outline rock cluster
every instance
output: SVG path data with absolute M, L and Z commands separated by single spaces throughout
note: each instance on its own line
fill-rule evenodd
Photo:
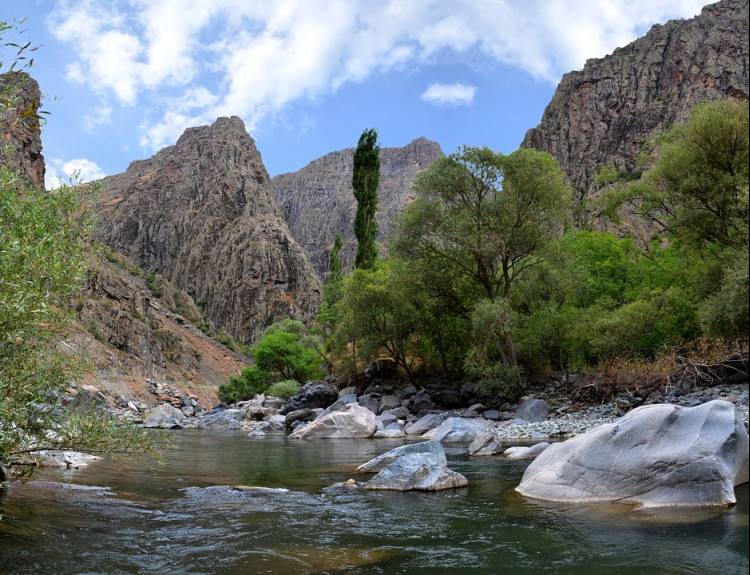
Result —
M 346 266 L 352 265 L 356 248 L 352 228 L 356 205 L 351 186 L 353 159 L 353 148 L 330 153 L 313 161 L 297 172 L 278 175 L 272 179 L 273 190 L 279 206 L 293 236 L 306 251 L 318 274 L 323 277 L 328 268 L 329 254 L 337 233 L 341 234 L 344 244 L 342 258 Z M 380 167 L 379 202 L 377 214 L 379 239 L 385 237 L 395 217 L 413 197 L 411 186 L 416 174 L 429 166 L 443 155 L 439 144 L 421 137 L 401 148 L 382 148 L 380 152 Z
M 242 341 L 252 341 L 273 321 L 289 317 L 306 319 L 316 310 L 320 296 L 320 284 L 304 252 L 292 237 L 275 204 L 269 178 L 255 144 L 238 117 L 218 118 L 212 125 L 186 129 L 175 145 L 163 149 L 150 159 L 132 162 L 126 172 L 103 179 L 94 207 L 100 223 L 99 236 L 113 248 L 131 259 L 149 272 L 156 272 L 193 297 L 209 321 Z
M 558 160 L 582 202 L 598 190 L 595 177 L 602 166 L 609 165 L 623 172 L 630 172 L 638 168 L 638 156 L 645 141 L 657 131 L 687 118 L 692 108 L 699 102 L 726 99 L 746 100 L 748 96 L 748 0 L 723 0 L 704 7 L 700 15 L 688 20 L 676 20 L 655 26 L 643 37 L 603 58 L 588 60 L 583 70 L 570 72 L 564 75 L 538 126 L 527 133 L 522 145 L 547 151 Z

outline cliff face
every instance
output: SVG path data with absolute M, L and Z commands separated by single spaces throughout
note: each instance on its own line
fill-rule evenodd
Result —
M 557 158 L 581 200 L 597 192 L 595 176 L 605 163 L 623 171 L 631 171 L 637 167 L 637 159 L 643 143 L 658 130 L 686 119 L 694 105 L 705 100 L 748 99 L 748 0 L 722 0 L 703 9 L 700 15 L 688 20 L 678 20 L 655 26 L 643 37 L 603 58 L 589 60 L 582 71 L 570 72 L 563 77 L 538 126 L 527 133 L 522 145 L 547 151 Z
M 193 297 L 209 320 L 242 341 L 252 341 L 273 321 L 286 317 L 307 318 L 314 312 L 319 302 L 320 285 L 303 251 L 293 239 L 274 202 L 269 178 L 256 147 L 239 118 L 219 118 L 213 125 L 187 129 L 175 145 L 165 148 L 148 160 L 133 162 L 124 173 L 101 180 L 101 192 L 95 201 L 103 241 L 148 271 L 161 273 L 167 280 Z
M 24 72 L 10 72 L 0 75 L 0 164 L 20 173 L 36 186 L 43 185 L 45 170 L 42 148 L 40 124 L 37 112 L 41 104 L 41 93 L 37 82 Z
M 350 266 L 354 260 L 356 244 L 352 229 L 356 206 L 351 186 L 353 158 L 353 148 L 330 153 L 315 160 L 297 172 L 279 175 L 272 179 L 273 189 L 279 206 L 294 238 L 303 246 L 320 277 L 327 271 L 329 254 L 337 233 L 341 234 L 344 241 L 342 256 L 345 266 Z M 438 143 L 420 137 L 403 148 L 382 148 L 380 154 L 380 164 L 379 205 L 377 214 L 379 239 L 387 234 L 396 215 L 412 198 L 411 185 L 416 174 L 426 168 L 443 155 Z

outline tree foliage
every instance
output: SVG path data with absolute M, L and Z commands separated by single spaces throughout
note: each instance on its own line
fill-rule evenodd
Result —
M 362 131 L 353 159 L 353 170 L 352 185 L 357 204 L 357 209 L 354 222 L 354 233 L 358 243 L 354 267 L 366 269 L 372 268 L 377 257 L 377 248 L 376 243 L 377 227 L 376 214 L 378 206 L 378 191 L 380 162 L 379 157 L 379 147 L 377 143 L 377 132 L 374 128 Z

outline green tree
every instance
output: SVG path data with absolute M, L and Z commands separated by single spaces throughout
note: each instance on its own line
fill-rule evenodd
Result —
M 647 220 L 660 233 L 700 246 L 714 243 L 735 248 L 747 245 L 748 195 L 748 102 L 723 101 L 697 105 L 687 122 L 663 133 L 655 140 L 649 168 L 637 182 L 617 184 L 605 197 L 607 213 L 615 219 L 623 207 Z
M 0 464 L 43 449 L 71 449 L 95 451 L 144 450 L 153 447 L 144 432 L 82 405 L 63 408 L 59 403 L 69 382 L 86 367 L 80 358 L 60 351 L 59 341 L 65 337 L 72 317 L 73 302 L 79 294 L 91 252 L 83 200 L 79 189 L 63 186 L 51 194 L 30 185 L 25 179 L 3 168 L 0 172 Z
M 374 128 L 362 131 L 353 159 L 353 171 L 352 184 L 355 197 L 357 201 L 357 209 L 354 222 L 354 233 L 358 243 L 354 267 L 366 269 L 372 268 L 377 257 L 377 248 L 376 244 L 377 226 L 376 215 L 378 204 L 378 191 L 380 162 L 379 157 L 379 147 L 377 143 L 377 132 Z
M 328 276 L 324 286 L 320 312 L 318 316 L 318 320 L 322 328 L 324 340 L 328 341 L 333 333 L 337 324 L 340 320 L 341 313 L 338 305 L 342 297 L 343 277 L 343 267 L 340 255 L 343 245 L 343 241 L 340 234 L 337 234 L 329 257 L 329 263 Z

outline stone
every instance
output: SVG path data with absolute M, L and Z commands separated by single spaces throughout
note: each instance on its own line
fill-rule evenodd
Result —
M 401 400 L 398 396 L 392 395 L 385 395 L 381 397 L 378 413 L 381 413 L 386 410 L 396 408 L 401 406 Z
M 398 419 L 405 420 L 409 418 L 410 414 L 409 410 L 403 406 L 399 406 L 394 408 L 383 411 L 380 415 L 391 415 Z
M 448 412 L 440 412 L 438 413 L 429 413 L 419 418 L 419 419 L 405 427 L 405 432 L 411 436 L 420 436 L 437 427 L 450 416 Z
M 326 408 L 338 400 L 338 393 L 335 387 L 330 383 L 326 381 L 311 381 L 302 386 L 299 392 L 288 400 L 280 410 L 280 413 L 285 414 L 301 409 L 308 408 Z
M 699 15 L 691 19 L 670 21 L 653 27 L 646 35 L 602 58 L 589 59 L 581 70 L 564 74 L 538 126 L 527 133 L 522 146 L 544 150 L 556 158 L 571 184 L 581 205 L 594 205 L 593 199 L 602 187 L 595 181 L 600 168 L 606 165 L 627 173 L 638 169 L 642 144 L 660 130 L 685 120 L 697 103 L 725 99 L 748 100 L 748 0 L 725 0 L 706 5 Z M 621 224 L 636 233 L 641 225 L 634 217 Z M 596 226 L 609 226 L 606 221 L 590 212 Z
M 278 411 L 282 406 L 285 403 L 284 400 L 278 397 L 268 396 L 264 398 L 262 403 L 263 407 L 270 409 L 274 411 Z
M 308 319 L 317 311 L 321 292 L 320 282 L 303 249 L 294 239 L 275 202 L 270 179 L 255 144 L 238 116 L 218 118 L 212 125 L 187 128 L 174 145 L 164 148 L 149 159 L 132 162 L 124 173 L 106 177 L 99 181 L 100 190 L 93 200 L 93 211 L 99 226 L 97 237 L 147 271 L 158 273 L 202 303 L 206 319 L 242 342 L 255 341 L 269 324 L 284 318 Z
M 187 417 L 191 417 L 195 414 L 195 410 L 193 406 L 187 405 L 189 406 L 184 406 L 180 408 L 181 412 Z
M 245 411 L 241 409 L 227 409 L 212 413 L 200 418 L 196 426 L 197 429 L 208 430 L 233 430 L 241 428 L 241 422 L 245 417 Z
M 67 450 L 49 450 L 45 451 L 41 451 L 37 453 L 39 464 L 43 467 L 56 467 L 72 469 L 76 469 L 87 466 L 93 462 L 101 459 L 101 457 L 85 453 Z
M 401 425 L 395 422 L 385 425 L 382 429 L 378 429 L 373 436 L 375 438 L 386 438 L 390 439 L 401 438 L 405 437 L 406 435 Z
M 266 435 L 264 431 L 260 429 L 255 429 L 250 431 L 247 435 L 251 438 L 262 438 Z
M 501 418 L 501 413 L 497 410 L 493 409 L 483 411 L 482 416 L 486 419 L 494 421 L 499 421 Z
M 343 404 L 347 404 L 357 402 L 357 395 L 353 393 L 349 394 L 339 395 L 339 397 L 338 401 L 342 402 Z
M 482 418 L 471 418 L 449 417 L 437 427 L 422 435 L 421 438 L 447 443 L 466 442 L 470 443 L 481 433 L 487 430 L 491 422 Z
M 366 394 L 359 397 L 358 400 L 359 405 L 368 409 L 374 413 L 374 414 L 378 414 L 380 405 L 381 395 L 374 393 Z
M 462 475 L 451 470 L 447 466 L 447 460 L 442 446 L 436 442 L 424 442 L 398 447 L 369 461 L 359 467 L 357 471 L 368 472 L 378 471 L 376 475 L 362 485 L 363 489 L 376 490 L 386 490 L 407 491 L 411 490 L 434 491 L 468 486 L 468 480 Z
M 272 414 L 274 410 L 264 405 L 266 399 L 264 395 L 257 395 L 254 399 L 247 401 L 243 406 L 245 413 L 245 418 L 249 420 L 261 421 Z
M 279 414 L 275 414 L 270 416 L 267 420 L 270 426 L 270 429 L 279 430 L 284 430 L 286 426 L 286 416 Z
M 342 388 L 338 393 L 338 398 L 340 399 L 344 396 L 350 395 L 354 395 L 356 398 L 357 392 L 357 388 L 354 386 L 349 386 Z
M 348 404 L 343 410 L 330 413 L 303 426 L 293 431 L 289 438 L 300 439 L 331 438 L 371 438 L 377 429 L 377 422 L 375 414 L 371 411 L 357 404 Z
M 447 460 L 444 449 L 439 442 L 431 441 L 423 441 L 415 443 L 411 443 L 398 447 L 392 449 L 380 455 L 373 458 L 357 467 L 357 472 L 378 472 L 400 458 L 406 456 L 417 454 L 429 454 L 432 459 L 439 465 L 447 465 Z
M 299 171 L 276 176 L 271 180 L 275 196 L 282 213 L 295 239 L 304 247 L 320 277 L 327 271 L 331 247 L 337 234 L 341 235 L 344 245 L 341 254 L 345 269 L 353 265 L 356 248 L 356 241 L 353 234 L 352 223 L 356 209 L 356 203 L 351 186 L 354 149 L 348 149 L 332 152 L 313 161 Z M 411 187 L 414 177 L 443 155 L 437 142 L 419 138 L 402 148 L 380 148 L 380 175 L 378 192 L 377 229 L 380 240 L 386 236 L 395 217 L 413 197 Z
M 484 412 L 485 408 L 483 404 L 479 403 L 475 403 L 466 409 L 463 414 L 463 417 L 471 418 L 480 416 Z
M 378 422 L 384 426 L 394 423 L 398 421 L 397 417 L 391 413 L 387 412 L 377 416 Z
M 341 399 L 337 399 L 334 403 L 329 406 L 319 414 L 315 417 L 320 417 L 329 413 L 342 410 L 343 408 L 351 402 L 345 402 Z
M 528 399 L 521 402 L 515 412 L 516 418 L 522 419 L 528 422 L 537 422 L 544 421 L 547 417 L 549 413 L 549 407 L 546 401 L 539 399 Z
M 411 384 L 400 390 L 399 396 L 402 400 L 410 398 L 416 394 L 418 390 L 414 385 Z
M 410 399 L 411 409 L 416 415 L 423 415 L 432 410 L 435 409 L 435 404 L 432 400 L 430 394 L 424 391 L 419 391 Z
M 185 417 L 183 413 L 178 409 L 169 404 L 164 403 L 146 411 L 144 417 L 143 426 L 149 428 L 156 428 L 169 429 L 182 427 Z
M 315 416 L 314 412 L 310 409 L 305 408 L 293 411 L 286 414 L 285 419 L 285 426 L 291 428 L 295 422 L 303 422 L 311 421 Z
M 500 437 L 496 430 L 489 429 L 478 434 L 474 440 L 468 445 L 468 452 L 470 456 L 488 456 L 502 453 L 503 449 Z
M 734 487 L 748 481 L 748 436 L 741 415 L 734 405 L 724 400 L 715 400 L 690 408 L 666 404 L 641 406 L 609 424 L 604 424 L 563 442 L 553 444 L 541 453 L 527 468 L 517 489 L 521 495 L 544 500 L 587 503 L 614 501 L 639 504 L 646 507 L 679 506 L 730 505 L 736 503 Z
M 541 442 L 530 446 L 516 446 L 510 447 L 503 452 L 504 457 L 509 460 L 523 460 L 534 459 L 551 445 L 547 442 Z

